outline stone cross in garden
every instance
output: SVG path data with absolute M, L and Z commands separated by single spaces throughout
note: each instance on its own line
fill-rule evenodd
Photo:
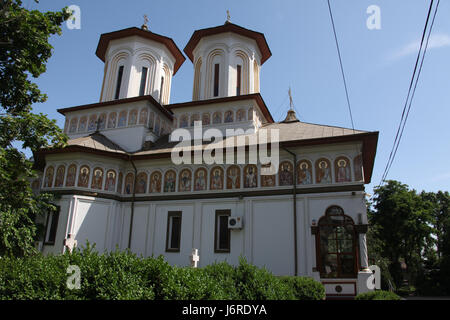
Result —
M 196 268 L 198 267 L 199 257 L 198 253 L 198 249 L 195 249 L 195 247 L 192 251 L 192 255 L 190 256 L 191 266 L 191 267 Z
M 65 240 L 64 238 L 64 247 L 68 249 L 70 253 L 72 252 L 73 248 L 77 246 L 77 240 L 74 239 L 72 234 L 68 234 L 68 236 Z

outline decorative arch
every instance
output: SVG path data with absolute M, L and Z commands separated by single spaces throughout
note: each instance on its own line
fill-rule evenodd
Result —
M 250 121 L 253 120 L 254 116 L 254 110 L 253 108 L 249 108 L 248 113 L 248 117 L 246 118 Z
M 148 109 L 146 108 L 142 108 L 144 109 L 141 109 L 139 117 L 139 124 L 141 125 L 145 125 L 147 124 L 148 116 Z
M 115 192 L 116 180 L 116 174 L 115 170 L 111 170 L 108 170 L 106 174 L 105 189 L 106 191 Z
M 222 112 L 220 111 L 216 111 L 215 113 L 214 111 L 213 118 L 213 124 L 221 124 L 222 122 Z
M 321 158 L 317 160 L 316 159 L 315 165 L 316 179 L 316 183 L 325 184 L 332 183 L 333 179 L 332 178 L 331 165 L 329 160 L 325 158 Z
M 210 118 L 210 114 L 205 112 L 205 113 L 202 114 L 202 124 L 203 126 L 208 125 L 210 125 L 211 121 Z
M 150 113 L 148 125 L 149 129 L 152 130 L 154 129 L 155 118 L 155 114 L 152 110 Z
M 119 113 L 119 117 L 117 127 L 125 127 L 127 124 L 127 112 L 128 111 L 124 110 Z
M 194 191 L 202 191 L 207 189 L 207 170 L 204 168 L 199 168 L 195 171 L 194 176 Z
M 109 114 L 107 128 L 115 128 L 116 126 L 117 118 L 117 114 L 116 112 L 112 112 Z
M 258 178 L 258 173 L 257 166 L 253 164 L 248 164 L 248 165 L 244 167 L 244 188 L 253 188 L 258 187 L 258 181 L 257 176 Z
M 47 166 L 46 172 L 44 178 L 44 188 L 51 188 L 53 185 L 54 172 L 54 168 L 53 166 L 49 166 L 48 168 Z
M 84 165 L 80 167 L 80 171 L 78 177 L 78 182 L 77 186 L 80 187 L 88 188 L 89 184 L 90 173 L 90 169 L 89 166 L 85 165 Z
M 137 109 L 133 109 L 129 112 L 128 123 L 129 127 L 131 125 L 136 125 L 137 121 L 138 112 Z
M 122 48 L 119 52 L 114 54 L 110 61 L 109 65 L 110 67 L 109 71 L 107 91 L 106 95 L 106 99 L 102 100 L 113 100 L 116 86 L 117 78 L 118 71 L 119 67 L 123 65 L 125 70 L 126 66 L 130 56 L 130 50 L 124 51 L 127 49 Z M 125 74 L 124 76 L 125 79 Z
M 224 172 L 223 168 L 219 166 L 216 166 L 211 169 L 210 174 L 210 190 L 223 190 L 224 186 Z
M 341 156 L 336 158 L 334 162 L 335 174 L 335 180 L 337 183 L 346 182 L 350 182 L 351 180 L 351 167 L 350 162 L 348 158 L 344 156 Z
M 88 126 L 88 131 L 95 131 L 97 127 L 97 114 L 92 114 L 91 116 L 90 114 Z
M 77 130 L 78 123 L 78 119 L 79 118 L 75 117 L 70 120 L 69 134 L 70 133 L 75 133 Z
M 232 165 L 227 168 L 227 182 L 226 180 L 227 189 L 238 189 L 240 188 L 241 174 L 241 168 L 237 165 Z
M 192 173 L 190 169 L 184 168 L 186 169 L 181 170 L 179 176 L 178 191 L 182 192 L 191 191 L 192 187 Z
M 98 128 L 101 130 L 105 129 L 106 125 L 107 114 L 106 113 L 102 113 L 102 115 L 101 113 L 98 119 Z
M 252 93 L 256 93 L 260 91 L 260 79 L 259 72 L 260 68 L 256 60 L 254 60 L 253 67 L 254 86 L 254 92 Z
M 325 215 L 321 217 L 318 223 L 318 231 L 316 234 L 316 244 L 317 264 L 322 278 L 356 278 L 358 261 L 357 256 L 357 236 L 353 220 L 349 216 L 345 215 L 341 207 L 333 205 L 326 210 Z
M 144 95 L 150 94 L 153 90 L 155 76 L 157 63 L 157 59 L 151 54 L 147 52 L 143 52 L 137 56 L 138 61 L 137 63 L 138 67 L 147 67 L 148 69 L 147 79 L 146 84 Z M 148 51 L 148 48 L 144 49 Z
M 280 163 L 279 168 L 278 174 L 279 180 L 279 186 L 293 185 L 293 164 L 289 161 L 284 161 Z
M 184 128 L 188 127 L 189 123 L 188 122 L 188 116 L 187 114 L 183 114 L 180 118 L 180 123 L 179 127 L 182 128 Z
M 232 110 L 227 110 L 224 114 L 224 121 L 225 123 L 229 123 L 234 122 L 234 111 Z
M 157 171 L 155 171 L 151 174 L 150 179 L 150 187 L 149 189 L 150 193 L 159 193 L 161 192 L 162 176 L 161 172 Z
M 193 96 L 193 101 L 200 100 L 201 84 L 201 75 L 202 59 L 200 56 L 195 63 L 194 72 L 194 79 Z
M 161 104 L 163 104 L 164 105 L 169 103 L 170 98 L 171 78 L 171 72 L 169 66 L 166 64 L 164 64 L 163 67 L 164 78 L 163 89 L 161 96 Z
M 143 172 L 140 172 L 137 176 L 136 194 L 143 194 L 147 192 L 147 180 L 148 176 L 147 173 Z
M 246 121 L 246 111 L 243 109 L 239 109 L 236 113 L 236 121 L 240 122 L 242 121 Z
M 91 185 L 91 189 L 95 189 L 102 190 L 103 182 L 103 174 L 104 172 L 102 168 L 98 167 L 95 167 L 93 171 L 93 175 Z
M 224 58 L 225 56 L 225 50 L 216 48 L 209 53 L 207 57 L 206 68 L 206 76 L 205 95 L 204 93 L 205 98 L 213 97 L 213 92 L 214 88 L 213 84 L 214 74 L 214 66 L 217 62 L 219 65 L 219 70 L 221 69 L 219 76 L 219 97 L 221 92 L 220 87 L 221 80 L 220 73 L 222 75 L 225 64 Z
M 247 53 L 241 50 L 236 50 L 235 52 L 235 56 L 237 61 L 236 65 L 238 65 L 240 61 L 241 63 L 242 68 L 241 75 L 241 95 L 250 93 L 249 90 L 249 65 L 250 59 Z
M 164 192 L 175 192 L 176 182 L 176 171 L 171 169 L 167 171 L 166 172 L 164 176 Z
M 310 161 L 306 159 L 301 159 L 303 160 L 298 161 L 297 170 L 297 184 L 305 185 L 312 184 L 313 182 L 313 174 L 312 165 Z
M 124 194 L 128 195 L 133 194 L 134 184 L 134 174 L 132 173 L 128 173 L 125 178 L 125 183 Z
M 70 164 L 67 170 L 66 184 L 64 185 L 67 187 L 71 187 L 75 186 L 76 174 L 77 169 L 77 165 L 75 164 Z
M 54 187 L 63 187 L 65 174 L 65 165 L 61 165 L 57 167 L 56 174 L 55 183 Z
M 87 116 L 84 116 L 80 118 L 80 121 L 78 127 L 78 132 L 85 132 L 87 128 Z
M 197 113 L 195 113 L 191 115 L 190 126 L 193 127 L 194 127 L 194 122 L 196 121 L 200 121 L 200 115 Z

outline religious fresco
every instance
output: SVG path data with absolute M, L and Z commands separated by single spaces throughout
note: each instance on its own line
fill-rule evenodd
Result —
M 56 173 L 55 183 L 54 187 L 62 187 L 64 182 L 65 170 L 65 166 L 63 165 L 61 165 L 57 168 Z
M 133 193 L 134 181 L 134 175 L 133 173 L 129 173 L 126 175 L 125 182 L 125 187 L 124 194 L 128 194 L 128 195 Z
M 327 183 L 332 183 L 332 179 L 331 174 L 332 176 L 331 170 L 331 166 L 329 160 L 325 158 L 322 158 L 317 160 L 315 164 L 316 176 L 316 183 L 326 184 Z
M 102 189 L 103 181 L 103 171 L 102 169 L 97 167 L 93 171 L 93 175 L 91 184 L 91 188 L 93 189 L 97 189 L 101 190 Z
M 350 182 L 351 180 L 351 173 L 350 162 L 347 158 L 342 156 L 335 159 L 335 178 L 336 182 Z
M 78 123 L 78 118 L 73 118 L 72 120 L 71 118 L 70 124 L 69 133 L 72 133 L 76 132 Z
M 188 127 L 188 116 L 184 114 L 183 114 L 180 119 L 180 128 L 184 128 Z
M 250 165 L 245 166 L 244 171 L 244 188 L 250 188 L 257 187 L 257 176 L 258 174 L 256 165 L 252 164 L 248 164 Z
M 123 177 L 123 173 L 121 171 L 118 176 L 117 188 L 117 192 L 120 194 L 122 193 Z
M 53 183 L 54 172 L 54 168 L 53 166 L 49 166 L 46 171 L 46 173 L 44 179 L 44 188 L 47 187 L 52 187 Z
M 107 116 L 106 113 L 103 113 L 99 116 L 98 121 L 98 129 L 101 130 L 105 129 L 106 125 L 106 120 Z
M 68 168 L 67 172 L 66 183 L 66 187 L 70 187 L 75 186 L 76 173 L 77 167 L 75 164 L 71 164 Z
M 162 176 L 160 172 L 156 171 L 152 173 L 150 177 L 150 193 L 160 193 L 161 191 L 161 180 Z
M 136 193 L 141 194 L 142 194 L 146 193 L 147 189 L 147 174 L 144 172 L 142 172 L 138 174 L 137 178 Z
M 288 161 L 280 162 L 278 175 L 279 177 L 279 186 L 293 185 L 293 165 Z
M 115 112 L 113 112 L 109 114 L 107 128 L 115 128 L 116 126 L 117 117 L 117 113 Z
M 121 111 L 119 115 L 118 124 L 117 126 L 119 127 L 123 127 L 126 126 L 127 115 L 127 111 Z
M 356 156 L 353 161 L 354 165 L 354 169 L 355 181 L 363 181 L 363 173 L 362 158 L 361 154 L 357 156 Z
M 313 184 L 312 175 L 312 165 L 310 161 L 306 160 L 300 160 L 298 163 L 297 172 L 298 176 L 297 183 L 303 185 Z
M 139 120 L 139 124 L 141 125 L 145 125 L 147 122 L 148 116 L 148 112 L 147 108 L 145 108 L 140 111 Z
M 191 114 L 191 118 L 190 125 L 192 127 L 194 127 L 194 122 L 196 121 L 200 121 L 200 115 L 198 114 L 193 114 L 192 116 Z
M 225 112 L 224 117 L 224 122 L 226 123 L 230 123 L 234 121 L 234 115 L 232 110 L 229 110 Z
M 89 183 L 90 168 L 87 166 L 81 166 L 80 169 L 78 180 L 78 187 L 83 187 L 87 188 Z
M 248 111 L 248 118 L 249 122 L 251 120 L 253 120 L 253 108 L 250 108 Z
M 213 124 L 221 124 L 222 122 L 222 113 L 220 112 L 215 112 L 213 115 Z
M 245 119 L 246 111 L 243 109 L 241 109 L 237 111 L 236 116 L 236 120 L 240 122 L 247 120 Z
M 240 167 L 236 165 L 233 165 L 227 168 L 227 189 L 238 189 L 240 188 L 241 172 Z
M 111 170 L 107 171 L 106 175 L 105 190 L 108 191 L 114 192 L 115 190 L 116 178 L 116 174 L 114 170 Z
M 134 109 L 129 112 L 128 126 L 129 125 L 135 125 L 137 122 L 137 111 L 138 110 Z
M 154 112 L 150 112 L 149 120 L 148 125 L 148 126 L 151 131 L 154 127 L 155 114 Z
M 81 117 L 78 128 L 78 132 L 82 132 L 86 131 L 87 127 L 87 116 L 82 116 L 84 117 Z
M 210 182 L 210 190 L 221 190 L 223 189 L 224 173 L 223 169 L 220 167 L 217 166 L 211 169 Z
M 182 192 L 185 191 L 191 191 L 191 171 L 188 169 L 184 169 L 180 172 L 179 177 L 179 184 L 178 191 Z
M 210 114 L 208 113 L 203 113 L 202 118 L 202 125 L 210 125 Z
M 274 187 L 276 183 L 276 176 L 274 175 L 261 175 L 261 186 L 264 187 Z
M 174 170 L 170 170 L 165 173 L 164 182 L 164 192 L 175 192 L 176 178 L 176 173 Z
M 97 127 L 97 115 L 93 114 L 95 115 L 91 115 L 89 119 L 88 127 L 88 131 L 95 131 Z
M 207 189 L 207 170 L 204 168 L 200 168 L 196 170 L 194 176 L 194 191 L 202 191 Z

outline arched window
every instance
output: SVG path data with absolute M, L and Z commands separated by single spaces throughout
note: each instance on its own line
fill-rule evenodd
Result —
M 353 220 L 349 217 L 345 215 L 343 209 L 337 206 L 331 206 L 326 210 L 326 214 L 319 220 L 318 227 L 318 233 L 316 233 L 316 245 L 318 264 L 319 270 L 322 278 L 355 278 L 357 275 L 357 240 Z

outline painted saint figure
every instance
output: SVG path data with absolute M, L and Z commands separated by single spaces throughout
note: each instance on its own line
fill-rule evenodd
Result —
M 161 192 L 161 173 L 156 171 L 151 174 L 150 181 L 150 193 L 157 193 Z
M 125 194 L 131 194 L 133 193 L 134 183 L 134 175 L 132 173 L 128 173 L 125 179 Z
M 341 157 L 335 160 L 335 170 L 336 182 L 349 182 L 351 181 L 351 177 L 349 161 L 345 157 Z
M 184 191 L 191 191 L 191 172 L 187 169 L 185 169 L 181 171 L 180 176 L 179 187 L 179 191 L 183 192 Z
M 175 172 L 172 170 L 170 170 L 166 172 L 165 177 L 164 188 L 164 192 L 175 192 L 176 176 Z
M 144 172 L 142 172 L 138 174 L 137 179 L 136 193 L 141 194 L 146 193 L 147 179 L 147 174 Z
M 89 167 L 85 166 L 84 166 L 80 168 L 80 172 L 78 180 L 78 186 L 88 188 L 90 169 L 89 171 Z
M 240 187 L 240 170 L 239 166 L 233 165 L 234 166 L 230 166 L 227 170 L 227 189 L 239 189 Z
M 47 168 L 46 174 L 44 180 L 44 188 L 47 187 L 52 187 L 53 184 L 54 170 L 53 166 L 51 166 Z
M 103 170 L 99 168 L 95 168 L 93 173 L 93 177 L 91 185 L 92 190 L 93 189 L 102 189 L 103 177 Z
M 323 184 L 330 183 L 332 182 L 329 161 L 326 159 L 319 159 L 316 163 L 316 177 L 317 183 L 321 183 Z
M 106 191 L 110 191 L 114 192 L 115 190 L 115 173 L 113 170 L 109 170 L 107 173 L 106 183 L 105 185 L 105 189 Z
M 285 161 L 280 164 L 279 177 L 279 184 L 280 186 L 291 185 L 293 184 L 293 169 L 291 163 L 287 161 Z
M 247 165 L 244 170 L 245 174 L 244 185 L 245 188 L 250 188 L 257 187 L 257 169 L 255 165 Z
M 194 189 L 195 191 L 199 191 L 206 190 L 207 186 L 206 185 L 206 177 L 207 173 L 206 169 L 203 168 L 199 168 L 195 173 L 194 185 Z
M 55 187 L 62 187 L 64 182 L 65 168 L 62 164 L 61 166 L 59 166 L 56 172 L 55 185 Z
M 214 167 L 212 170 L 211 180 L 210 185 L 210 189 L 213 190 L 222 190 L 223 188 L 223 169 L 219 167 Z
M 67 175 L 66 180 L 66 187 L 71 187 L 75 185 L 76 173 L 76 166 L 77 165 L 73 164 L 69 166 Z
M 312 183 L 312 174 L 311 165 L 309 161 L 305 160 L 301 161 L 300 161 L 298 169 L 298 184 L 306 185 Z

